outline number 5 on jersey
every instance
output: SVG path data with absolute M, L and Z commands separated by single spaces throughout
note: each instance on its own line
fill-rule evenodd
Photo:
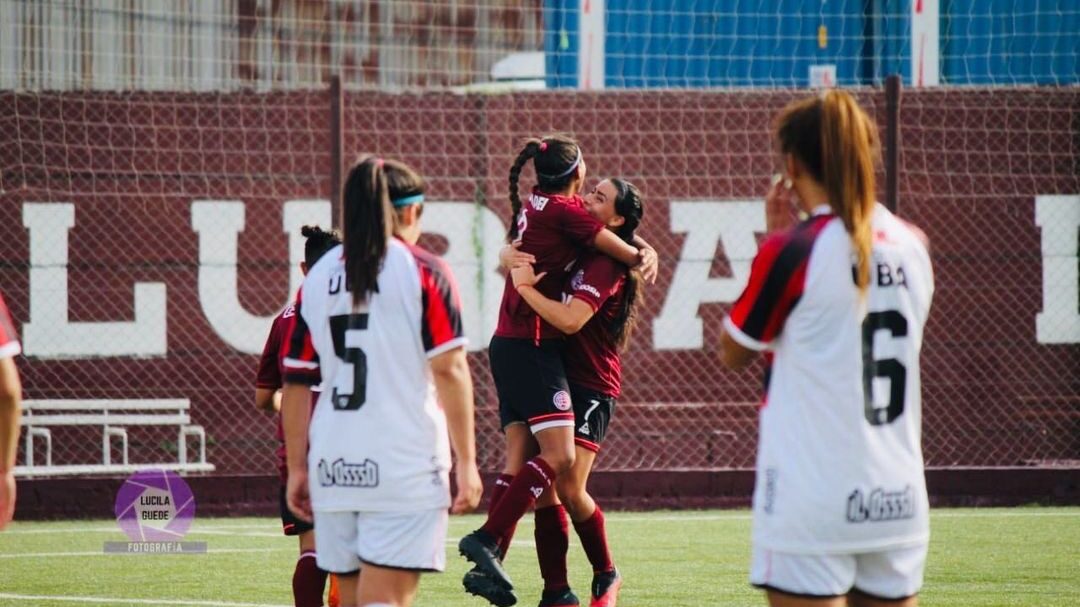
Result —
M 360 332 L 367 329 L 369 313 L 334 315 L 329 318 L 334 350 L 338 358 L 345 362 L 338 375 L 347 374 L 351 365 L 352 371 L 352 382 L 351 390 L 342 389 L 339 379 L 335 377 L 331 401 L 335 410 L 356 411 L 366 402 L 366 386 L 367 364 L 366 353 L 358 346 Z M 349 379 L 343 378 L 347 384 Z

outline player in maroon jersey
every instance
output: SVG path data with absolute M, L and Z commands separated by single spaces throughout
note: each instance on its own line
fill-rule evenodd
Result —
M 317 568 L 314 533 L 312 525 L 295 517 L 285 503 L 285 488 L 287 481 L 287 467 L 285 462 L 284 433 L 281 418 L 278 414 L 276 433 L 278 444 L 276 455 L 281 487 L 279 494 L 280 514 L 285 536 L 298 536 L 300 552 L 294 571 L 292 581 L 294 600 L 297 607 L 320 607 L 328 573 Z M 257 372 L 255 402 L 257 408 L 270 413 L 279 413 L 281 404 L 280 393 L 282 386 L 282 360 L 285 354 L 284 342 L 295 319 L 295 304 L 289 304 L 275 319 L 264 347 Z M 299 264 L 303 275 L 324 253 L 341 243 L 337 235 L 314 226 L 303 226 L 302 233 L 305 237 L 305 259 Z M 336 607 L 337 599 L 336 583 L 331 577 L 330 606 Z
M 13 358 L 21 352 L 21 347 L 7 308 L 0 295 L 0 531 L 4 528 L 13 516 L 16 499 L 14 471 L 20 424 L 21 406 L 21 386 L 17 369 Z
M 464 537 L 458 545 L 462 554 L 477 565 L 480 575 L 467 575 L 463 581 L 466 590 L 499 605 L 514 605 L 513 586 L 500 561 L 518 520 L 555 481 L 558 475 L 571 469 L 575 459 L 573 407 L 562 359 L 564 334 L 540 317 L 521 297 L 507 276 L 497 327 L 489 347 L 491 368 L 499 399 L 500 421 L 506 437 L 506 464 L 491 497 L 488 519 L 480 529 Z M 628 244 L 587 213 L 579 193 L 587 172 L 580 147 L 569 137 L 551 136 L 528 141 L 511 168 L 509 179 L 510 198 L 515 219 L 508 237 L 519 244 L 520 251 L 535 257 L 537 270 L 546 274 L 534 287 L 549 298 L 558 297 L 573 262 L 583 251 L 591 248 L 632 266 L 644 264 L 655 269 L 655 252 Z M 521 170 L 532 159 L 538 182 L 524 205 L 519 197 L 518 186 Z M 558 605 L 561 597 L 545 596 L 542 605 Z M 538 445 L 540 454 L 530 458 Z
M 536 545 L 546 592 L 556 595 L 561 589 L 565 605 L 577 604 L 567 580 L 566 559 L 568 540 L 567 512 L 594 570 L 590 607 L 614 607 L 622 581 L 612 560 L 607 541 L 603 513 L 586 489 L 587 480 L 614 412 L 616 400 L 621 392 L 621 361 L 619 350 L 627 344 L 636 322 L 640 278 L 623 264 L 593 251 L 587 251 L 578 260 L 559 300 L 546 297 L 533 286 L 544 276 L 535 274 L 530 264 L 520 264 L 512 270 L 512 279 L 523 299 L 544 319 L 568 336 L 564 361 L 574 408 L 576 455 L 572 468 L 557 478 L 556 492 L 548 491 L 536 502 Z M 610 179 L 599 183 L 585 199 L 587 211 L 625 241 L 632 242 L 643 215 L 642 196 L 634 185 L 619 179 Z

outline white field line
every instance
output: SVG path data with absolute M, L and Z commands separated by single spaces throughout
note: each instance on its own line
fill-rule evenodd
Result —
M 1080 517 L 1080 509 L 1065 511 L 1047 512 L 1034 509 L 1001 509 L 993 511 L 974 511 L 958 512 L 946 510 L 931 510 L 931 519 L 940 518 L 1017 518 L 1062 517 L 1067 518 Z M 606 520 L 612 523 L 692 522 L 699 521 L 750 520 L 752 516 L 749 512 L 734 512 L 718 514 L 649 516 L 645 515 L 630 515 L 608 514 Z M 262 524 L 212 525 L 194 526 L 187 535 L 208 535 L 266 537 L 285 537 L 273 526 Z M 80 533 L 121 533 L 117 527 L 63 527 L 52 529 L 10 529 L 3 531 L 3 535 L 67 534 Z M 526 526 L 533 524 L 531 517 L 526 516 L 518 524 Z M 262 531 L 245 533 L 229 533 L 233 529 L 238 530 L 249 529 Z M 451 519 L 451 524 L 465 524 L 469 521 Z
M 44 558 L 63 557 L 108 556 L 149 556 L 148 553 L 106 553 L 102 551 L 72 551 L 69 552 L 6 553 L 0 553 L 0 559 Z M 295 546 L 289 544 L 279 546 L 260 548 L 232 548 L 208 549 L 207 554 L 246 553 L 259 553 L 295 550 Z M 524 539 L 515 539 L 513 544 L 522 546 L 535 547 L 535 541 Z M 449 547 L 456 547 L 460 538 L 446 538 L 445 544 Z M 177 556 L 192 556 L 198 553 L 192 553 Z M 171 556 L 166 553 L 160 556 Z
M 11 593 L 0 593 L 0 599 L 38 602 L 45 601 L 99 604 L 155 605 L 203 607 L 291 607 L 286 605 L 240 602 L 174 599 L 147 599 L 77 596 L 26 595 Z

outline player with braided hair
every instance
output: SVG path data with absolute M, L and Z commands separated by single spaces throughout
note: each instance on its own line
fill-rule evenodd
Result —
M 482 527 L 462 539 L 458 548 L 484 575 L 469 575 L 463 580 L 466 590 L 499 605 L 514 605 L 513 584 L 500 563 L 518 520 L 555 481 L 558 476 L 571 470 L 575 460 L 573 405 L 563 363 L 565 335 L 530 308 L 507 275 L 497 328 L 489 346 L 491 368 L 499 399 L 501 426 L 506 436 L 506 463 L 491 497 L 488 518 Z M 547 298 L 558 298 L 574 261 L 590 247 L 629 266 L 642 265 L 651 276 L 655 274 L 655 253 L 635 240 L 640 249 L 620 238 L 587 212 L 580 193 L 587 170 L 579 145 L 569 137 L 558 135 L 528 140 L 511 167 L 509 178 L 511 208 L 515 218 L 508 235 L 522 253 L 536 259 L 536 271 L 544 274 L 534 287 Z M 521 171 L 532 160 L 538 182 L 525 203 L 519 198 L 518 189 Z M 540 455 L 531 457 L 538 446 Z

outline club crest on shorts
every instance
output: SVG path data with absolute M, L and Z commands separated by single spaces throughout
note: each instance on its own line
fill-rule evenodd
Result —
M 563 411 L 567 411 L 571 409 L 572 403 L 570 396 L 565 390 L 560 390 L 553 395 L 553 403 L 558 410 Z

